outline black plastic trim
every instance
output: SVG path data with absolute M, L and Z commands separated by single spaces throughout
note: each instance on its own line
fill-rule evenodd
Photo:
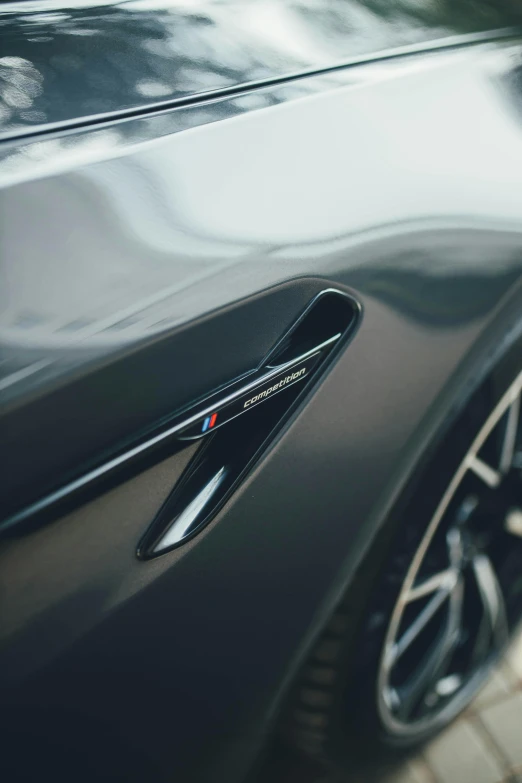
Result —
M 47 521 L 73 508 L 129 478 L 149 466 L 183 449 L 188 443 L 180 434 L 210 412 L 244 397 L 246 393 L 260 388 L 269 381 L 296 367 L 301 367 L 305 359 L 310 359 L 320 352 L 321 358 L 332 355 L 338 343 L 345 342 L 341 338 L 352 335 L 359 320 L 361 306 L 353 297 L 339 290 L 328 288 L 317 294 L 286 333 L 255 370 L 244 374 L 238 379 L 217 391 L 212 393 L 191 407 L 170 418 L 170 426 L 161 428 L 149 437 L 142 440 L 130 448 L 122 449 L 111 458 L 8 517 L 0 525 L 0 532 L 16 529 L 22 523 L 28 522 L 32 525 Z M 290 361 L 271 368 L 267 363 L 278 351 L 284 340 L 293 333 L 322 298 L 332 294 L 339 297 L 352 308 L 352 316 L 343 335 L 339 333 Z
M 247 386 L 241 386 L 225 399 L 217 400 L 194 415 L 189 423 L 183 424 L 177 438 L 205 440 L 205 444 L 195 455 L 138 546 L 137 554 L 140 559 L 155 557 L 180 546 L 202 530 L 224 504 L 295 409 L 300 400 L 327 367 L 343 339 L 353 332 L 360 310 L 352 298 L 335 289 L 326 289 L 314 298 L 265 358 L 264 364 Z

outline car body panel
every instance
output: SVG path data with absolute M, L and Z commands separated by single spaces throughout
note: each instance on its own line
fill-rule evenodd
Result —
M 317 291 L 333 285 L 354 294 L 364 309 L 358 333 L 235 494 L 203 533 L 181 548 L 146 564 L 135 559 L 137 542 L 192 453 L 189 448 L 63 518 L 29 534 L 12 530 L 2 546 L 0 573 L 7 599 L 2 601 L 0 669 L 4 702 L 28 722 L 42 711 L 51 726 L 66 724 L 80 737 L 87 717 L 93 737 L 107 736 L 116 755 L 146 757 L 157 780 L 243 781 L 273 724 L 291 679 L 435 430 L 519 312 L 522 235 L 519 172 L 522 151 L 518 41 L 469 45 L 302 79 L 298 93 L 281 84 L 250 92 L 240 111 L 230 95 L 199 107 L 182 107 L 153 119 L 135 119 L 77 135 L 10 143 L 0 165 L 0 206 L 3 309 L 0 342 L 6 362 L 2 416 L 2 462 L 11 472 L 4 503 L 46 485 L 46 457 L 60 481 L 64 456 L 74 474 L 214 387 L 251 369 Z M 259 307 L 242 332 L 232 314 Z M 111 143 L 97 145 L 97 133 L 113 132 Z M 196 119 L 176 121 L 194 110 Z M 220 329 L 230 312 L 232 327 Z
M 340 65 L 394 49 L 472 33 L 492 37 L 492 30 L 521 24 L 522 15 L 512 3 L 479 2 L 481 13 L 470 12 L 468 3 L 440 2 L 433 8 L 405 2 L 390 3 L 355 0 L 261 0 L 202 0 L 196 3 L 149 0 L 127 0 L 123 2 L 20 1 L 0 3 L 0 138 L 23 132 L 33 133 L 58 124 L 86 122 L 118 112 L 127 115 L 199 96 Z

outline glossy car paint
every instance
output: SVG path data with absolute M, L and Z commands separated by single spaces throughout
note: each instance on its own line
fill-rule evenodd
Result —
M 44 126 L 103 118 L 116 112 L 124 115 L 152 109 L 193 96 L 203 96 L 249 84 L 260 84 L 297 74 L 346 64 L 347 60 L 360 60 L 390 49 L 475 33 L 494 38 L 492 31 L 522 23 L 522 13 L 515 3 L 483 0 L 470 9 L 470 3 L 439 0 L 428 7 L 403 1 L 391 3 L 378 0 L 203 0 L 180 2 L 176 0 L 127 0 L 122 2 L 81 0 L 25 0 L 0 4 L 2 47 L 0 54 L 0 134 L 37 132 Z
M 190 457 L 193 446 L 43 529 L 6 538 L 0 552 L 2 581 L 0 674 L 3 698 L 26 731 L 36 715 L 50 726 L 67 724 L 79 743 L 104 736 L 117 759 L 147 759 L 149 780 L 240 781 L 246 776 L 274 723 L 291 678 L 434 432 L 517 318 L 522 250 L 520 176 L 522 145 L 520 102 L 520 45 L 514 36 L 378 61 L 192 103 L 193 84 L 179 87 L 188 104 L 144 117 L 61 132 L 59 126 L 30 140 L 12 136 L 0 150 L 1 350 L 4 358 L 0 403 L 6 506 L 60 480 L 64 466 L 76 473 L 214 387 L 250 369 L 316 292 L 332 284 L 353 293 L 364 309 L 359 332 L 316 391 L 212 524 L 187 546 L 147 564 L 135 559 L 136 544 Z M 70 102 L 75 119 L 85 110 Z M 259 78 L 250 72 L 233 83 Z M 51 122 L 72 119 L 57 112 Z

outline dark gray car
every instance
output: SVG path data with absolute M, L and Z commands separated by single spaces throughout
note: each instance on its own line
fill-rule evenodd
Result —
M 369 0 L 129 0 L 122 2 L 24 0 L 0 3 L 0 577 L 1 762 L 4 780 L 243 782 L 270 750 L 275 736 L 350 776 L 361 764 L 400 757 L 433 737 L 469 704 L 514 634 L 522 611 L 522 427 L 518 420 L 522 379 L 522 87 L 521 8 L 517 2 Z

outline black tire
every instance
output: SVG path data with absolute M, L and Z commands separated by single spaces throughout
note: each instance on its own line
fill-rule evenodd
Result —
M 448 717 L 447 711 L 428 727 L 403 737 L 390 732 L 382 721 L 377 704 L 376 684 L 384 643 L 392 614 L 408 569 L 442 496 L 484 421 L 522 368 L 522 338 L 518 337 L 487 370 L 484 364 L 482 383 L 469 384 L 470 393 L 457 402 L 444 427 L 375 541 L 373 546 L 317 642 L 293 689 L 284 721 L 285 733 L 299 749 L 329 764 L 353 772 L 356 762 L 366 765 L 376 758 L 382 763 L 396 759 L 437 734 L 470 702 L 485 680 L 501 651 L 491 655 Z M 522 553 L 522 538 L 503 564 L 505 578 L 514 579 L 519 572 Z M 512 630 L 522 614 L 522 583 L 510 597 L 510 626 Z

